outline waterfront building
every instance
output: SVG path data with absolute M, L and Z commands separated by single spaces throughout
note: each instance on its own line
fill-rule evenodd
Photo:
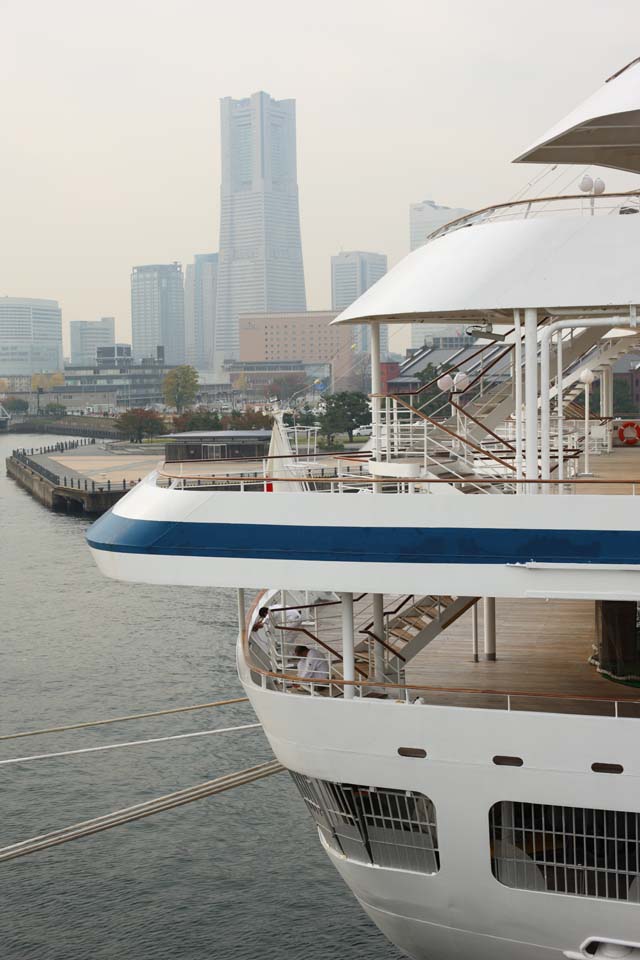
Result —
M 333 389 L 345 388 L 359 357 L 357 338 L 350 328 L 330 325 L 336 315 L 336 311 L 305 311 L 293 313 L 251 313 L 239 317 L 239 352 L 241 361 L 264 362 L 300 361 L 305 364 L 331 364 Z
M 133 267 L 131 277 L 131 310 L 133 355 L 138 360 L 156 357 L 156 348 L 163 345 L 167 362 L 173 365 L 183 364 L 185 356 L 184 306 L 184 288 L 182 268 L 178 262 L 168 264 L 153 264 Z
M 296 120 L 294 100 L 275 100 L 263 91 L 238 101 L 227 96 L 221 100 L 221 130 L 222 164 L 220 237 L 215 332 L 215 366 L 220 371 L 225 360 L 239 358 L 238 318 L 242 314 L 260 311 L 305 311 L 306 299 L 300 230 L 296 159 Z
M 61 309 L 57 301 L 48 299 L 25 298 L 0 296 L 0 376 L 27 375 L 61 370 L 63 366 L 62 327 Z
M 214 369 L 215 334 L 218 258 L 218 253 L 195 254 L 194 262 L 186 266 L 184 299 L 185 319 L 185 361 L 200 370 L 210 371 Z
M 382 277 L 387 271 L 387 257 L 383 254 L 361 251 L 343 251 L 331 257 L 332 310 L 338 312 L 346 308 Z M 368 353 L 370 349 L 369 332 L 367 325 L 361 325 L 355 332 L 359 352 Z M 388 351 L 388 341 L 387 326 L 383 325 L 380 332 L 382 354 L 386 355 Z
M 107 358 L 102 358 L 104 362 L 83 367 L 66 367 L 65 372 L 65 386 L 73 388 L 78 387 L 86 387 L 96 390 L 112 386 L 117 387 L 115 404 L 119 407 L 130 408 L 164 404 L 163 386 L 165 376 L 172 367 L 165 362 L 161 348 L 157 348 L 156 357 L 135 361 L 130 358 L 119 357 L 113 365 L 107 365 Z
M 115 319 L 111 317 L 104 317 L 97 321 L 70 321 L 71 362 L 74 366 L 95 363 L 98 347 L 112 347 L 115 342 Z

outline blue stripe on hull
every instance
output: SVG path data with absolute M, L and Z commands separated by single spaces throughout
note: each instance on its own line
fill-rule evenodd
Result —
M 109 512 L 93 524 L 87 535 L 89 546 L 99 550 L 155 556 L 216 557 L 369 563 L 507 564 L 533 561 L 562 563 L 640 564 L 640 531 L 536 530 L 529 529 L 302 526 L 149 521 L 121 517 Z

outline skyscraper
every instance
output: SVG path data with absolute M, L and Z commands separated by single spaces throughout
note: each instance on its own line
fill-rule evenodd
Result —
M 215 337 L 215 365 L 219 371 L 225 359 L 237 359 L 239 346 L 238 319 L 240 314 L 263 311 L 306 311 L 306 300 L 300 231 L 296 160 L 295 100 L 274 100 L 266 92 L 259 92 L 239 101 L 226 96 L 221 102 L 222 172 L 220 238 Z
M 450 222 L 471 212 L 462 208 L 451 208 L 440 205 L 430 199 L 421 202 L 410 205 L 410 247 L 412 251 L 425 244 L 430 233 Z
M 200 370 L 214 370 L 216 303 L 218 267 L 218 253 L 194 255 L 194 264 L 188 264 L 186 268 L 185 281 L 185 347 L 186 361 Z
M 97 347 L 112 347 L 115 343 L 115 319 L 111 317 L 104 317 L 97 321 L 70 321 L 71 363 L 78 366 L 96 364 Z
M 356 251 L 345 251 L 331 257 L 332 310 L 340 311 L 352 303 L 387 272 L 387 255 L 370 252 Z M 355 329 L 357 333 L 356 337 L 357 349 L 361 352 L 368 352 L 370 348 L 370 330 L 368 325 L 358 325 Z M 384 323 L 381 327 L 381 353 L 386 356 L 388 350 L 388 327 Z
M 184 291 L 182 266 L 175 262 L 171 264 L 137 266 L 132 268 L 131 281 L 132 348 L 135 359 L 155 358 L 157 346 L 163 346 L 165 359 L 168 365 L 184 363 L 185 345 L 184 316 Z
M 451 208 L 438 204 L 432 200 L 427 200 L 410 205 L 410 250 L 414 250 L 425 244 L 429 235 L 438 228 L 471 212 L 462 208 Z M 427 325 L 416 323 L 410 325 L 411 348 L 420 348 L 435 336 L 446 335 L 450 328 L 445 325 Z
M 42 372 L 54 372 L 62 369 L 63 363 L 61 311 L 57 300 L 5 297 L 0 297 L 0 376 L 25 375 Z

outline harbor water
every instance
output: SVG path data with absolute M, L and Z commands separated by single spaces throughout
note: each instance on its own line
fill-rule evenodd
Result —
M 156 816 L 0 865 L 0 943 L 3 960 L 247 960 L 289 957 L 298 960 L 390 960 L 399 955 L 367 919 L 325 857 L 303 805 L 288 775 L 283 774 Z M 197 703 L 242 695 L 235 668 L 235 592 L 221 589 L 170 588 L 123 584 L 104 579 L 95 568 L 83 539 L 90 521 L 49 512 L 4 475 L 4 459 L 15 446 L 35 447 L 61 438 L 0 435 L 0 514 L 1 734 Z M 5 845 L 183 788 L 271 758 L 271 751 L 260 729 L 0 767 L 0 845 Z M 0 759 L 141 739 L 253 722 L 251 707 L 247 703 L 192 713 L 0 743 Z

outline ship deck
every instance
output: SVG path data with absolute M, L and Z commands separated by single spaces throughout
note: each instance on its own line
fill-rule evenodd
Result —
M 611 701 L 640 700 L 640 689 L 604 678 L 589 661 L 595 641 L 594 601 L 561 601 L 496 599 L 496 661 L 472 661 L 472 611 L 467 612 L 435 639 L 406 668 L 406 681 L 411 685 L 449 688 L 441 693 L 433 691 L 415 692 L 429 703 L 504 708 L 505 694 L 510 696 L 510 709 L 541 710 L 612 715 Z M 627 704 L 620 707 L 619 715 L 640 716 L 640 704 Z M 480 653 L 482 657 L 482 604 L 478 603 L 478 614 Z M 478 694 L 453 692 L 460 688 L 477 690 Z

